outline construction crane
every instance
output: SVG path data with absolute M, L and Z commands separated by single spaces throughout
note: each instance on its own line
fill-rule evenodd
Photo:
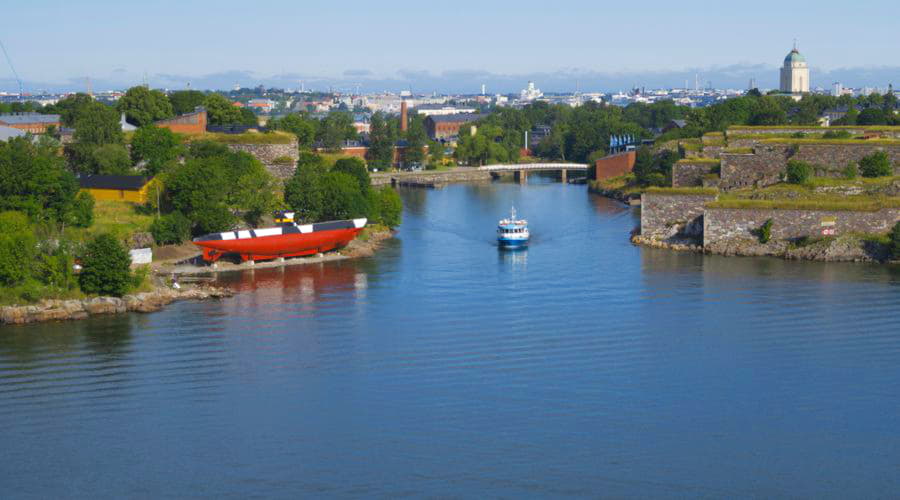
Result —
M 0 48 L 3 52 L 10 68 L 18 84 L 19 90 L 19 95 L 20 97 L 24 95 L 23 84 L 17 73 L 5 47 L 0 40 Z

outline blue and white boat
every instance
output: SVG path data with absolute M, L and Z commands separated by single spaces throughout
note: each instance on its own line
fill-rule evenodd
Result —
M 527 246 L 530 236 L 527 224 L 527 220 L 516 218 L 516 211 L 514 206 L 511 211 L 511 216 L 507 219 L 503 219 L 499 221 L 497 230 L 498 236 L 498 242 L 500 247 L 513 248 L 519 248 Z

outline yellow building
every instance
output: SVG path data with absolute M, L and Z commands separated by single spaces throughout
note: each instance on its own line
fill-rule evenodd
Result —
M 81 189 L 88 192 L 97 200 L 122 201 L 143 204 L 148 200 L 148 191 L 152 178 L 143 176 L 105 175 L 93 175 L 79 179 Z

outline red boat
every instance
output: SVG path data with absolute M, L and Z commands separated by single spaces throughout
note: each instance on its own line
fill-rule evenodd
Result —
M 366 218 L 299 225 L 293 222 L 293 213 L 286 212 L 276 216 L 276 222 L 281 222 L 279 226 L 260 229 L 242 230 L 208 234 L 193 239 L 194 244 L 203 248 L 203 259 L 208 262 L 216 262 L 222 255 L 231 253 L 240 255 L 242 261 L 253 260 L 269 260 L 277 258 L 310 255 L 324 252 L 345 246 L 364 228 L 367 222 Z

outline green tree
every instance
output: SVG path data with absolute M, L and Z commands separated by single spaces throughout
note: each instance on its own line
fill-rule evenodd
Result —
M 191 221 L 180 212 L 176 211 L 156 219 L 150 227 L 150 231 L 153 236 L 156 243 L 162 245 L 177 244 L 181 243 L 190 237 L 191 225 Z
M 860 113 L 856 121 L 858 125 L 868 126 L 875 125 L 887 125 L 887 118 L 882 109 L 876 108 L 867 108 Z
M 94 212 L 95 201 L 92 195 L 86 191 L 81 191 L 76 196 L 69 212 L 70 216 L 68 218 L 72 224 L 78 227 L 88 227 L 92 225 L 94 218 Z
M 375 201 L 377 205 L 374 210 L 378 216 L 378 221 L 391 228 L 398 226 L 402 220 L 402 211 L 403 207 L 401 198 L 393 188 L 386 186 L 374 191 L 376 195 Z
M 46 113 L 59 114 L 61 118 L 62 125 L 69 127 L 74 127 L 78 117 L 82 114 L 80 113 L 96 101 L 90 95 L 83 93 L 78 93 L 59 100 L 56 104 L 47 107 L 42 111 Z
M 346 112 L 331 112 L 321 121 L 317 130 L 317 140 L 321 142 L 323 147 L 329 151 L 339 151 L 343 141 L 355 139 L 357 134 L 353 124 L 352 116 Z
M 240 109 L 232 104 L 232 102 L 223 95 L 216 93 L 207 94 L 203 104 L 207 112 L 208 122 L 212 125 L 234 125 L 243 123 L 243 118 Z
M 167 128 L 149 126 L 139 128 L 135 133 L 131 142 L 131 153 L 132 161 L 136 164 L 144 162 L 143 169 L 146 175 L 153 176 L 160 172 L 165 165 L 177 159 L 182 149 L 180 137 Z
M 75 123 L 74 142 L 66 146 L 66 152 L 74 171 L 85 173 L 96 173 L 97 165 L 93 156 L 94 151 L 97 147 L 109 144 L 123 144 L 123 135 L 118 114 L 115 109 L 100 103 L 93 101 L 81 109 Z
M 99 235 L 88 243 L 82 256 L 82 270 L 79 276 L 79 283 L 82 291 L 89 294 L 121 296 L 127 293 L 131 280 L 131 274 L 130 269 L 131 259 L 128 252 L 122 244 L 110 234 L 105 233 Z
M 168 97 L 175 115 L 180 115 L 193 112 L 198 106 L 202 106 L 206 97 L 206 94 L 200 91 L 192 90 L 186 90 L 184 91 L 177 91 L 170 93 Z
M 287 131 L 297 136 L 300 149 L 308 149 L 312 147 L 315 141 L 317 121 L 306 117 L 304 113 L 293 113 L 285 116 L 283 118 L 270 120 L 267 125 L 270 129 Z
M 877 151 L 863 158 L 859 162 L 860 168 L 860 172 L 863 177 L 875 177 L 890 176 L 894 174 L 889 155 L 884 151 Z
M 0 212 L 0 225 L 3 229 L 0 233 L 0 283 L 4 286 L 13 286 L 21 283 L 31 276 L 37 242 L 27 216 L 20 212 L 12 211 Z
M 787 182 L 793 184 L 804 184 L 813 176 L 813 167 L 808 163 L 798 160 L 788 160 L 786 168 L 786 172 Z
M 358 181 L 361 192 L 367 193 L 370 187 L 370 177 L 364 161 L 358 158 L 353 157 L 349 158 L 342 158 L 336 161 L 331 170 L 335 172 L 342 172 L 352 176 Z
M 24 212 L 35 221 L 40 219 L 66 223 L 79 189 L 78 183 L 73 174 L 66 169 L 63 160 L 53 148 L 36 145 L 23 136 L 0 143 L 0 210 L 15 210 Z
M 239 108 L 240 115 L 240 119 L 239 124 L 255 128 L 259 126 L 259 121 L 257 116 L 251 109 L 247 108 Z
M 93 149 L 92 153 L 93 173 L 108 175 L 129 175 L 134 173 L 132 167 L 131 159 L 127 149 L 123 145 L 117 144 L 104 144 Z
M 413 114 L 410 118 L 408 125 L 408 129 L 405 134 L 406 144 L 404 155 L 404 159 L 406 163 L 416 163 L 420 164 L 424 162 L 425 156 L 424 148 L 428 139 L 423 121 L 418 114 Z
M 168 205 L 191 219 L 194 234 L 200 234 L 223 231 L 231 228 L 234 223 L 234 217 L 226 202 L 231 182 L 226 174 L 225 157 L 210 157 L 206 158 L 191 158 L 168 174 L 165 183 L 165 195 Z
M 326 171 L 320 157 L 310 153 L 301 153 L 295 173 L 285 184 L 284 195 L 285 202 L 295 213 L 295 220 L 307 223 L 321 220 L 321 215 L 323 203 L 322 177 Z
M 369 207 L 367 198 L 359 188 L 358 181 L 351 175 L 341 172 L 327 172 L 321 176 L 322 206 L 320 216 L 322 220 L 341 220 L 366 217 Z
M 389 126 L 381 112 L 375 112 L 370 119 L 369 147 L 367 154 L 367 159 L 370 167 L 382 170 L 390 169 L 393 165 L 393 151 L 395 140 Z
M 900 259 L 900 221 L 898 221 L 893 227 L 890 233 L 890 246 L 891 254 L 893 259 Z
M 117 108 L 120 113 L 124 113 L 128 122 L 136 126 L 141 127 L 152 125 L 156 121 L 174 116 L 173 108 L 167 96 L 161 91 L 148 89 L 144 86 L 136 86 L 127 90 L 124 96 L 120 98 L 117 104 Z

